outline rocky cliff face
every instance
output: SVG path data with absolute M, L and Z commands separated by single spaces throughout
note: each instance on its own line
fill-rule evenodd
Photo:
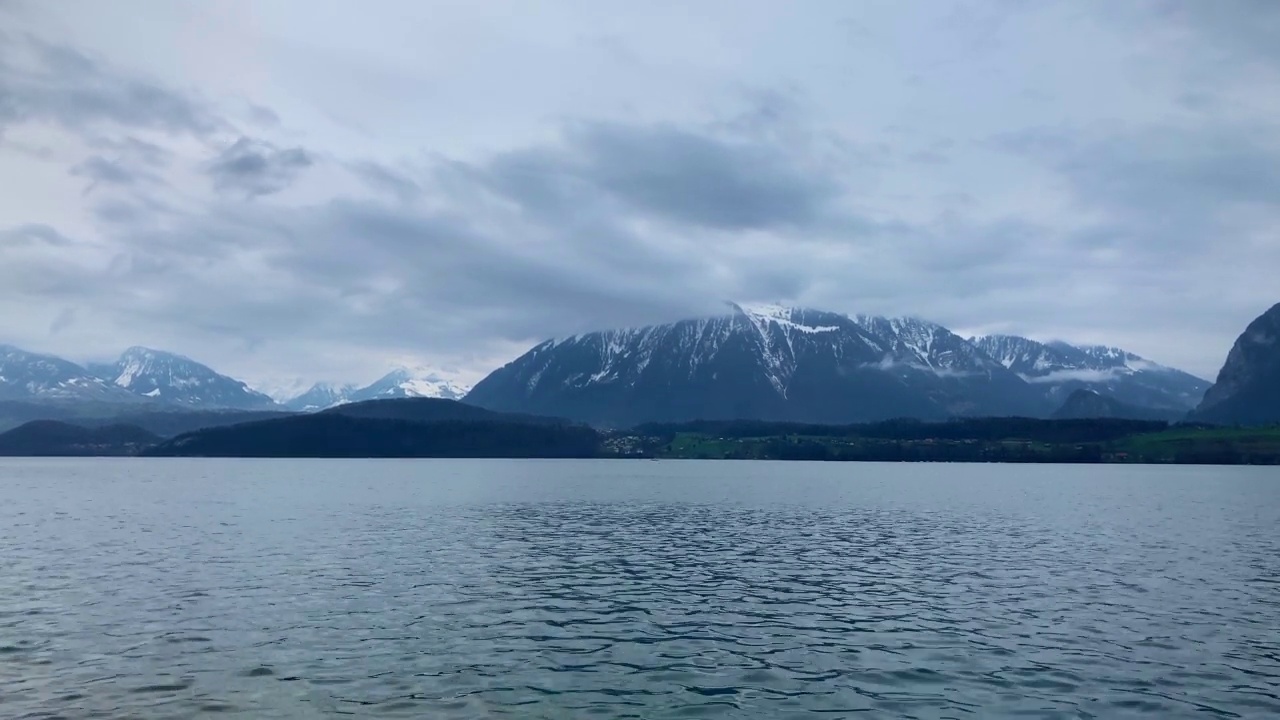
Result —
M 1193 419 L 1211 422 L 1234 424 L 1258 424 L 1280 422 L 1280 304 L 1277 304 L 1253 321 L 1239 337 L 1230 351 L 1214 385 L 1207 391 L 1202 402 L 1193 415 Z

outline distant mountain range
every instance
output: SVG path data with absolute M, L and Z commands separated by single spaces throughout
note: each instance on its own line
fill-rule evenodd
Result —
M 353 385 L 337 385 L 329 383 L 318 383 L 299 395 L 284 400 L 283 405 L 290 410 L 312 412 L 344 404 L 379 399 L 412 398 L 428 398 L 461 400 L 471 388 L 443 377 L 433 370 L 400 368 L 389 373 L 373 383 L 363 388 Z
M 1207 381 L 1173 368 L 1166 367 L 1121 349 L 1101 346 L 1075 346 L 1062 342 L 1042 343 L 1022 337 L 997 335 L 970 339 L 976 347 L 1038 389 L 1053 406 L 1061 405 L 1077 390 L 1088 390 L 1133 406 L 1185 413 L 1197 405 L 1210 385 Z
M 0 400 L 34 404 L 116 404 L 138 408 L 264 410 L 278 407 L 272 399 L 251 389 L 244 383 L 216 372 L 204 365 L 181 355 L 139 347 L 128 348 L 115 363 L 81 365 L 53 356 L 28 352 L 11 346 L 0 346 Z
M 91 373 L 81 366 L 54 356 L 28 352 L 10 345 L 0 345 L 0 400 L 19 401 L 37 400 L 118 403 L 142 402 L 144 399 Z
M 699 420 L 741 420 L 841 424 L 904 418 L 927 420 L 982 416 L 1163 418 L 1228 424 L 1280 422 L 1280 304 L 1252 322 L 1234 346 L 1215 384 L 1117 348 L 1040 342 L 1019 336 L 962 337 L 938 324 L 919 319 L 840 314 L 816 309 L 732 305 L 721 315 L 640 328 L 600 331 L 544 342 L 489 375 L 471 390 L 431 370 L 397 369 L 367 386 L 319 384 L 291 397 L 272 398 L 185 356 L 139 347 L 127 349 L 115 363 L 84 366 L 56 357 L 0 345 L 0 430 L 34 420 L 57 420 L 101 426 L 120 418 L 158 435 L 270 417 L 272 413 L 311 412 L 372 400 L 419 397 L 456 400 L 497 412 L 556 417 L 608 428 Z
M 1001 415 L 1048 416 L 1076 389 L 1086 388 L 1109 394 L 1121 392 L 1140 406 L 1190 411 L 1210 383 L 1118 349 L 1044 344 L 1023 338 L 963 338 L 937 324 L 918 319 L 853 316 L 806 308 L 732 306 L 725 315 L 641 328 L 590 333 L 542 343 L 478 383 L 466 400 L 489 409 L 555 415 L 600 425 L 622 427 L 642 422 L 674 422 L 699 419 L 750 419 L 828 423 L 866 422 L 899 417 L 938 419 L 959 416 Z
M 19 403 L 25 407 L 54 406 L 61 408 L 46 419 L 62 419 L 66 416 L 91 416 L 160 411 L 315 411 L 346 403 L 375 399 L 425 397 L 460 400 L 469 388 L 426 369 L 397 369 L 365 387 L 318 384 L 298 396 L 279 402 L 241 381 L 219 373 L 203 364 L 179 354 L 141 347 L 130 347 L 114 363 L 95 363 L 84 366 L 55 356 L 29 352 L 12 346 L 0 345 L 0 402 Z M 70 405 L 86 412 L 68 410 Z
M 131 347 L 125 351 L 114 364 L 91 364 L 86 368 L 92 375 L 135 395 L 186 408 L 207 409 L 265 410 L 276 406 L 275 401 L 244 383 L 216 372 L 209 367 L 184 356 L 142 347 Z

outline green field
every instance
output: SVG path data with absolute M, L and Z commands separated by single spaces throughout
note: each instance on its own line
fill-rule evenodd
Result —
M 1233 458 L 1235 462 L 1250 464 L 1280 464 L 1280 426 L 1254 428 L 1207 428 L 1175 427 L 1163 432 L 1137 435 L 1114 443 L 1113 452 L 1127 454 L 1132 461 L 1145 462 L 1211 462 L 1216 458 L 1226 461 Z
M 1018 437 L 1016 432 L 1007 437 L 936 437 L 884 438 L 832 433 L 749 436 L 724 436 L 709 432 L 677 432 L 664 438 L 646 438 L 647 455 L 676 459 L 762 459 L 785 460 L 1009 462 L 1257 464 L 1280 464 L 1280 427 L 1242 428 L 1192 427 L 1188 426 L 1103 440 L 1056 442 Z

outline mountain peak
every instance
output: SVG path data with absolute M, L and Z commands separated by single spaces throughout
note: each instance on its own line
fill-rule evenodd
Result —
M 268 397 L 251 389 L 244 383 L 216 372 L 207 366 L 182 355 L 140 346 L 132 346 L 124 351 L 115 364 L 93 366 L 99 377 L 135 394 L 176 405 L 206 409 L 269 409 L 277 405 Z
M 1181 414 L 1175 411 L 1133 406 L 1089 388 L 1081 388 L 1072 392 L 1063 404 L 1051 417 L 1058 419 L 1119 418 L 1137 420 L 1159 420 L 1170 421 L 1175 419 Z
M 797 308 L 771 303 L 735 303 L 728 303 L 739 312 L 744 315 L 764 318 L 789 320 Z
M 435 398 L 459 400 L 469 392 L 470 387 L 448 373 L 437 368 L 408 366 L 398 366 L 365 387 L 349 384 L 340 385 L 328 382 L 317 382 L 308 389 L 293 396 L 282 398 L 283 404 L 291 410 L 310 412 L 363 401 L 396 398 Z
M 55 356 L 27 351 L 12 345 L 0 345 L 0 400 L 30 400 L 124 402 L 139 402 L 138 398 L 105 382 L 79 365 Z
M 350 397 L 359 389 L 354 385 L 341 385 L 329 382 L 317 382 L 306 390 L 291 397 L 282 398 L 282 404 L 289 409 L 298 411 L 307 412 L 322 410 L 349 402 Z
M 350 400 L 354 401 L 388 398 L 413 397 L 440 398 L 457 400 L 466 395 L 470 387 L 446 376 L 440 371 L 434 368 L 401 366 L 394 369 L 367 387 L 352 393 Z

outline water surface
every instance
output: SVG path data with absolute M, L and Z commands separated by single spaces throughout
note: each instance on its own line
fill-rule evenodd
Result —
M 0 717 L 186 718 L 218 713 L 251 717 L 787 718 L 824 710 L 833 717 L 995 718 L 1280 717 L 1280 475 L 1274 468 L 552 461 L 2 460 L 0 464 Z

